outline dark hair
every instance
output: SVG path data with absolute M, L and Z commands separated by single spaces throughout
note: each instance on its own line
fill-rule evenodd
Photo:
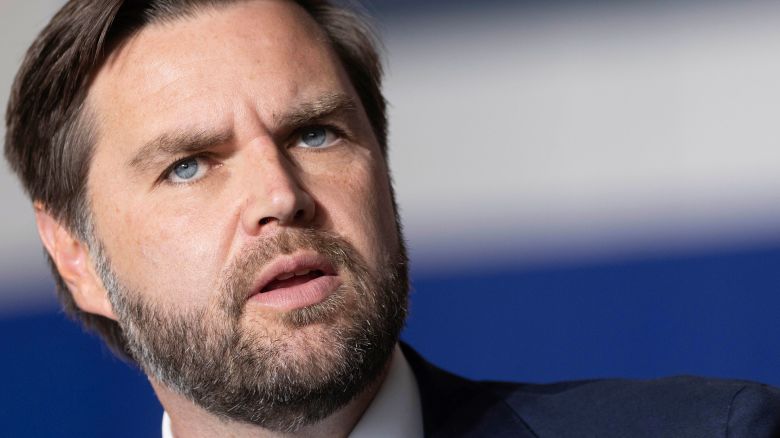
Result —
M 201 10 L 235 3 L 239 0 L 70 0 L 52 19 L 29 48 L 12 87 L 6 114 L 5 156 L 33 201 L 43 203 L 44 209 L 95 251 L 86 182 L 94 145 L 94 126 L 85 101 L 93 76 L 116 47 L 149 24 L 191 15 Z M 382 151 L 386 154 L 387 131 L 386 104 L 381 91 L 382 68 L 374 35 L 366 20 L 352 11 L 332 4 L 326 0 L 296 0 L 323 29 L 359 95 Z M 58 295 L 65 311 L 89 329 L 95 330 L 116 353 L 127 358 L 125 339 L 118 324 L 110 319 L 80 310 L 48 254 L 46 254 L 56 282 Z

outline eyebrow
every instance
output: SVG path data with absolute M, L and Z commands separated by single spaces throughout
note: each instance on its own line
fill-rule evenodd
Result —
M 162 134 L 142 146 L 129 162 L 131 167 L 142 172 L 154 167 L 159 163 L 165 161 L 172 156 L 188 154 L 193 154 L 207 150 L 217 145 L 230 141 L 233 133 L 229 131 L 221 131 L 193 130 L 182 129 L 177 131 Z
M 286 113 L 275 116 L 275 122 L 277 126 L 282 127 L 295 129 L 331 116 L 354 113 L 358 107 L 354 99 L 345 94 L 338 93 L 324 95 L 312 101 L 301 103 Z
M 230 141 L 234 134 L 230 131 L 218 131 L 183 129 L 162 134 L 144 144 L 129 162 L 130 167 L 142 173 L 157 166 L 161 162 L 167 163 L 168 159 L 173 156 L 196 154 Z M 340 93 L 322 95 L 315 100 L 301 103 L 285 113 L 274 116 L 274 122 L 279 127 L 294 130 L 328 117 L 354 113 L 358 107 L 355 101 L 350 96 Z

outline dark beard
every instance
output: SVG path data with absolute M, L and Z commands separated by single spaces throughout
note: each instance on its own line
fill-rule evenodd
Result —
M 292 432 L 327 417 L 356 397 L 380 376 L 389 359 L 404 323 L 407 311 L 408 279 L 405 250 L 399 236 L 399 252 L 373 276 L 360 256 L 349 243 L 334 235 L 312 230 L 295 230 L 264 240 L 246 251 L 228 269 L 214 305 L 186 313 L 153 305 L 136 291 L 128 290 L 120 284 L 103 252 L 96 257 L 97 265 L 133 358 L 150 377 L 221 418 L 253 424 L 275 431 Z M 341 287 L 322 302 L 284 314 L 275 325 L 284 329 L 282 333 L 265 330 L 243 312 L 251 282 L 258 271 L 273 258 L 300 249 L 311 249 L 327 257 L 345 281 Z M 296 331 L 315 327 L 313 336 L 296 336 Z

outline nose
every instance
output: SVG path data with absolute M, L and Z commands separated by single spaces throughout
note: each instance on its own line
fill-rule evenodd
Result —
M 315 203 L 310 194 L 302 187 L 295 174 L 293 166 L 284 156 L 273 148 L 266 148 L 267 152 L 244 167 L 248 188 L 248 196 L 242 212 L 241 222 L 245 232 L 252 236 L 259 235 L 276 226 L 304 226 L 311 222 L 315 213 Z

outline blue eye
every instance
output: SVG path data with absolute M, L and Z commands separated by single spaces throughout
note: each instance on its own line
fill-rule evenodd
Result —
M 325 148 L 330 146 L 339 139 L 339 135 L 331 128 L 323 126 L 311 126 L 300 131 L 300 138 L 297 145 L 304 148 Z
M 198 169 L 198 165 L 197 160 L 193 159 L 189 159 L 179 163 L 174 167 L 173 171 L 179 178 L 184 179 L 189 179 L 193 177 L 196 173 Z
M 317 147 L 322 146 L 325 142 L 327 137 L 327 133 L 325 128 L 321 127 L 315 127 L 313 128 L 309 128 L 302 133 L 301 139 L 303 143 L 310 147 Z
M 208 166 L 206 166 L 203 159 L 196 157 L 190 157 L 175 163 L 167 175 L 168 180 L 175 183 L 184 183 L 196 181 L 204 176 Z

